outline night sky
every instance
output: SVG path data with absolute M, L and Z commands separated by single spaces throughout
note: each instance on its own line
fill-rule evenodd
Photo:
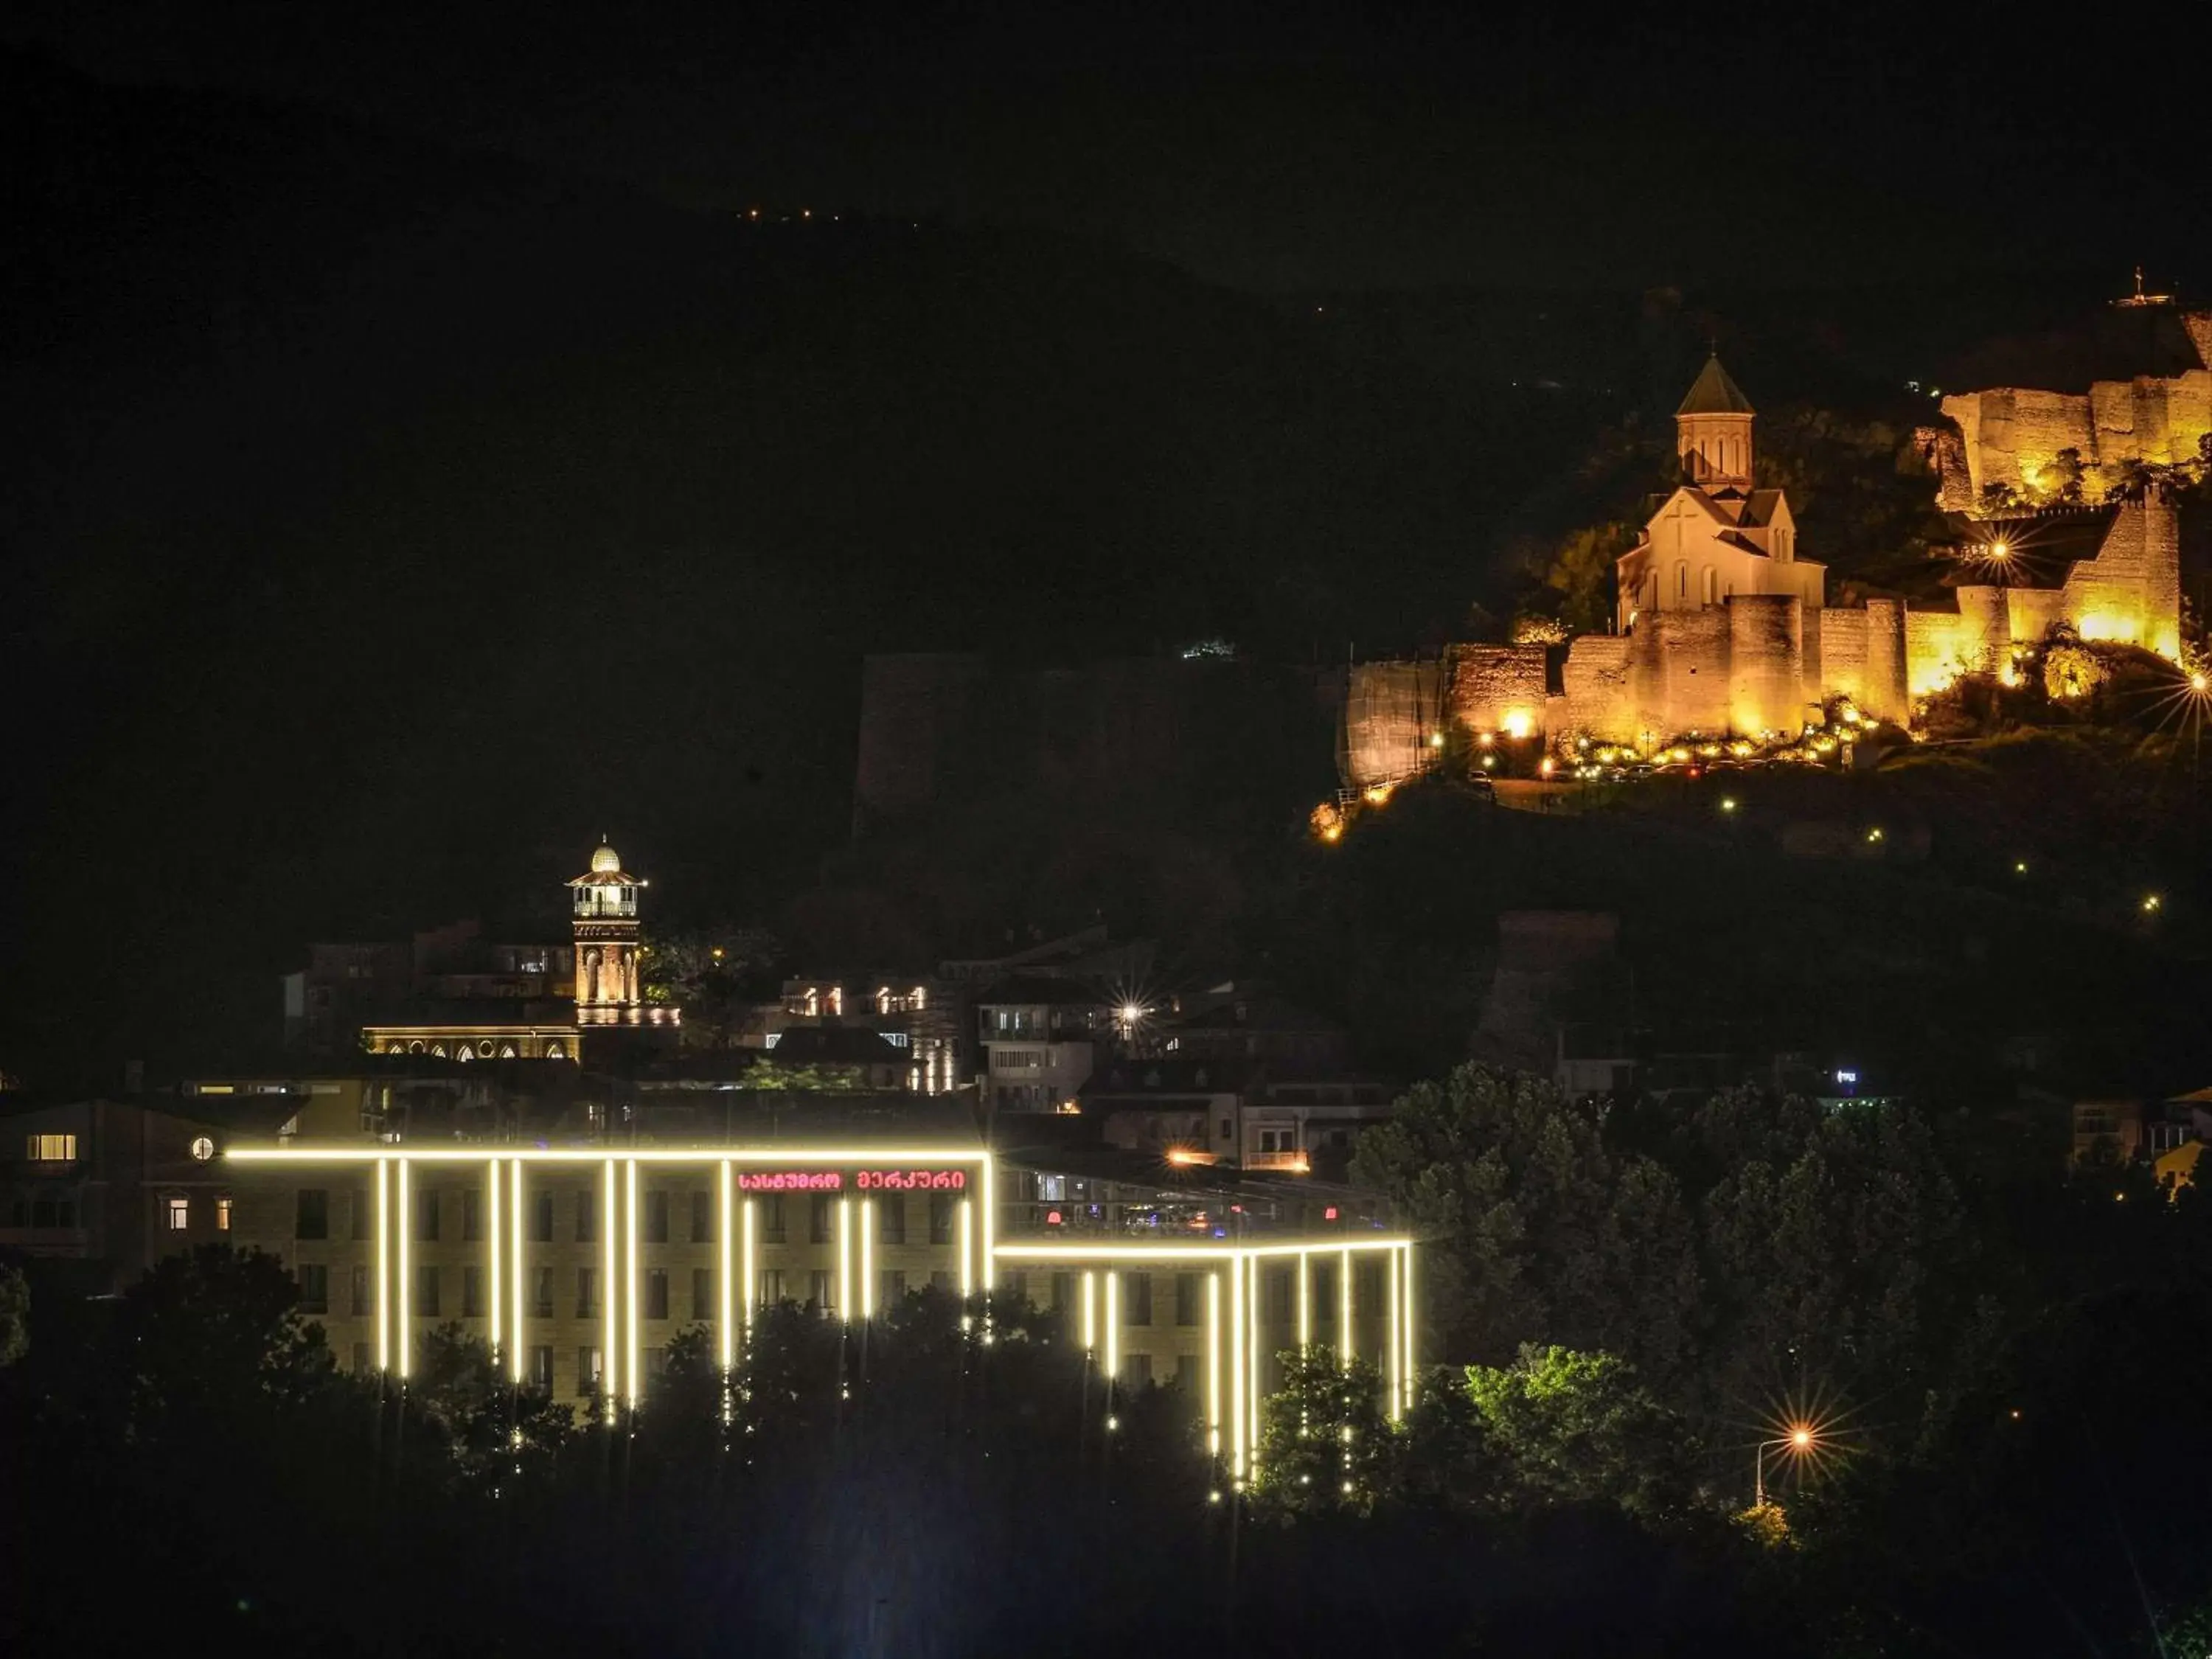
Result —
M 1587 9 L 1352 8 L 659 7 L 637 20 L 552 6 L 210 7 L 18 5 L 1 26 L 12 135 L 4 282 L 8 701 L 15 718 L 3 837 L 20 906 L 5 941 L 0 1070 L 191 1054 L 274 1029 L 276 981 L 308 939 L 398 931 L 551 892 L 600 832 L 703 915 L 768 915 L 845 832 L 860 653 L 957 647 L 1073 660 L 1219 633 L 1279 659 L 1435 642 L 1464 617 L 1498 528 L 1601 422 L 1660 392 L 1710 331 L 1761 361 L 1752 313 L 1784 318 L 1848 376 L 1901 375 L 1925 336 L 2011 325 L 2024 303 L 2094 307 L 2138 261 L 2185 290 L 2207 280 L 2197 43 L 2172 19 L 2033 23 L 2020 8 L 1691 7 L 1618 21 Z M 1452 354 L 1330 327 L 1392 289 L 1511 322 Z M 1664 285 L 1689 297 L 1667 340 L 1639 337 L 1640 295 Z M 1529 374 L 1565 380 L 1573 398 L 1530 404 Z
M 2079 11 L 2046 27 L 2009 6 L 1796 5 L 1595 8 L 1565 6 L 664 6 L 617 26 L 598 8 L 492 3 L 369 7 L 33 4 L 12 9 L 15 32 L 103 76 L 254 93 L 341 110 L 391 130 L 636 185 L 688 205 L 740 208 L 762 203 L 986 217 L 1105 236 L 1219 282 L 1263 289 L 1455 283 L 1616 288 L 1673 283 L 1844 283 L 2192 261 L 2206 233 L 2195 216 L 2166 214 L 2202 169 L 2203 126 L 2186 83 L 2201 35 L 2184 9 L 2127 23 Z

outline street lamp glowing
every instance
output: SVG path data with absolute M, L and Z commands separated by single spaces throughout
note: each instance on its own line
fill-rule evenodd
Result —
M 2012 550 L 2009 542 L 1999 538 L 1990 544 L 1988 550 L 1990 558 L 1995 561 L 2002 562 L 2009 558 Z
M 1809 1460 L 1818 1460 L 1823 1450 L 1820 1427 L 1811 1422 L 1799 1421 L 1788 1424 L 1785 1432 L 1758 1443 L 1755 1450 L 1754 1474 L 1754 1507 L 1763 1508 L 1767 1501 L 1763 1469 L 1765 1454 L 1770 1450 L 1784 1451 L 1802 1464 Z

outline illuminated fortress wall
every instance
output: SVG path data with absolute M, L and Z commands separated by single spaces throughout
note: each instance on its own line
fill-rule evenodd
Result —
M 1867 657 L 1870 617 L 1865 609 L 1821 608 L 1808 612 L 1805 619 L 1806 659 L 1800 684 L 1800 702 L 1808 704 L 1820 701 L 1826 691 L 1850 697 L 1864 709 L 1872 707 L 1867 690 Z
M 1547 701 L 1547 647 L 1541 645 L 1512 646 L 1462 645 L 1450 651 L 1448 705 L 1451 718 L 1470 729 L 1526 733 L 1544 729 Z
M 1730 630 L 1727 605 L 1652 613 L 1629 636 L 1629 704 L 1595 728 L 1595 735 L 1627 738 L 1645 731 L 1662 736 L 1686 731 L 1722 732 L 1728 726 Z
M 1796 595 L 1734 594 L 1717 605 L 1646 614 L 1629 634 L 1581 635 L 1564 653 L 1559 695 L 1545 695 L 1545 647 L 1462 646 L 1449 655 L 1449 684 L 1438 690 L 1436 664 L 1376 664 L 1354 670 L 1355 696 L 1347 707 L 1344 781 L 1354 787 L 1401 779 L 1431 766 L 1434 710 L 1474 731 L 1511 732 L 1526 715 L 1538 732 L 1636 744 L 1695 733 L 1742 735 L 1796 732 L 1827 697 L 1847 696 L 1875 718 L 1909 723 L 1913 701 L 1943 689 L 1963 673 L 2005 672 L 2014 647 L 2036 644 L 2063 623 L 2087 638 L 2127 641 L 2178 658 L 2180 605 L 2178 513 L 2156 495 L 2120 506 L 2094 558 L 2075 562 L 2062 588 L 1962 584 L 1946 609 L 1915 608 L 1899 599 L 1871 599 L 1856 607 L 1806 609 Z
M 1910 715 L 1909 661 L 1905 634 L 1906 607 L 1899 600 L 1869 599 L 1864 605 L 1866 647 L 1860 696 L 1867 710 L 1880 718 L 1903 723 Z
M 1729 624 L 1727 730 L 1738 732 L 1775 731 L 1794 732 L 1804 723 L 1806 705 L 1801 687 L 1804 659 L 1802 601 L 1794 594 L 1735 595 L 1723 606 Z
M 2093 501 L 2130 459 L 2163 465 L 2197 458 L 2199 439 L 2212 430 L 2212 371 L 2197 368 L 2171 377 L 2149 376 L 2094 383 L 2085 395 L 2009 387 L 1945 396 L 1940 407 L 1960 434 L 1960 457 L 1966 471 L 1965 501 L 1954 486 L 1945 503 L 1971 508 L 1990 483 L 2007 484 L 2027 495 L 2055 484 L 2046 473 L 2061 450 L 2075 448 L 2088 473 L 2084 493 Z M 2195 315 L 2185 319 L 2201 353 L 2212 332 L 2212 317 Z
M 1357 663 L 1349 670 L 1344 704 L 1343 738 L 1340 763 L 1341 775 L 1354 787 L 1394 781 L 1419 774 L 1434 763 L 1431 738 L 1445 724 L 1447 668 L 1442 660 Z
M 2127 504 L 2119 514 L 2094 559 L 2076 562 L 2066 578 L 2062 611 L 2085 639 L 2123 641 L 2178 659 L 2179 646 L 2179 562 L 2178 514 L 2170 503 L 2151 499 Z
M 1566 654 L 1562 677 L 1564 691 L 1557 730 L 1597 732 L 1609 731 L 1630 697 L 1631 668 L 1630 639 L 1623 635 L 1587 635 L 1574 640 Z

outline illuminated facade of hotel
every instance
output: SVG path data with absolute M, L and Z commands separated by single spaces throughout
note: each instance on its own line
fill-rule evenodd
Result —
M 222 1147 L 234 1197 L 234 1239 L 280 1255 L 295 1273 L 304 1313 L 324 1326 L 340 1364 L 406 1378 L 428 1332 L 452 1322 L 489 1342 L 511 1376 L 564 1400 L 648 1410 L 669 1340 L 694 1326 L 709 1329 L 724 1366 L 736 1364 L 757 1310 L 789 1301 L 852 1325 L 879 1317 L 908 1292 L 933 1285 L 965 1297 L 1011 1291 L 1057 1311 L 1103 1376 L 1125 1389 L 1170 1382 L 1183 1389 L 1232 1474 L 1247 1475 L 1280 1350 L 1316 1343 L 1376 1364 L 1394 1418 L 1410 1404 L 1416 1358 L 1413 1241 L 1379 1224 L 1371 1206 L 1259 1197 L 1214 1203 L 1195 1188 L 1163 1206 L 1127 1186 L 1040 1171 L 997 1157 L 951 1114 L 886 1115 L 856 1132 L 684 1144 L 579 1132 L 465 1143 L 364 1133 L 335 1103 L 307 1107 L 280 1137 Z

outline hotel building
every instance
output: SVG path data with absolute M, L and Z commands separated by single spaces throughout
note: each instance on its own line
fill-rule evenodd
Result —
M 1155 1157 L 1103 1148 L 1001 1155 L 981 1140 L 958 1102 L 898 1097 L 823 1104 L 803 1115 L 747 1113 L 718 1138 L 657 1133 L 653 1107 L 632 1108 L 612 1130 L 599 1111 L 511 1115 L 491 1132 L 373 1130 L 337 1098 L 307 1096 L 275 1137 L 239 1137 L 221 1146 L 234 1241 L 278 1255 L 298 1279 L 303 1313 L 323 1324 L 341 1364 L 406 1379 L 427 1333 L 451 1322 L 489 1342 L 513 1377 L 592 1409 L 649 1408 L 669 1340 L 696 1325 L 708 1329 L 725 1366 L 737 1364 L 758 1310 L 787 1302 L 858 1328 L 926 1286 L 969 1298 L 1011 1291 L 1056 1312 L 1106 1379 L 1127 1389 L 1154 1383 L 1184 1389 L 1232 1474 L 1249 1474 L 1264 1394 L 1274 1385 L 1279 1351 L 1315 1342 L 1378 1366 L 1392 1416 L 1409 1404 L 1416 1362 L 1413 1241 L 1384 1225 L 1373 1197 L 1279 1174 L 1175 1167 Z

